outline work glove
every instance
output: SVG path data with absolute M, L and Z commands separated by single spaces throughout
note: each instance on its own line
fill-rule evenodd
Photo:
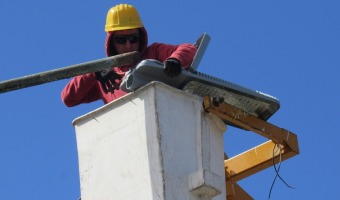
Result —
M 97 80 L 101 83 L 101 86 L 103 90 L 106 94 L 109 92 L 113 93 L 114 91 L 119 89 L 119 87 L 121 80 L 121 76 L 112 70 L 105 70 L 101 71 L 95 72 L 95 76 Z
M 165 72 L 168 77 L 174 77 L 178 76 L 181 72 L 182 68 L 180 61 L 179 61 L 175 59 L 169 58 L 171 59 L 167 59 L 164 63 L 164 66 Z

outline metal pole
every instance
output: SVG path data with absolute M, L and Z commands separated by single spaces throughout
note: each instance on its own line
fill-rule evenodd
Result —
M 3 93 L 28 87 L 46 83 L 68 78 L 84 74 L 103 70 L 119 66 L 130 64 L 134 64 L 138 61 L 139 57 L 139 52 L 130 52 L 132 53 L 127 53 L 109 57 L 88 62 L 82 63 L 61 68 L 30 75 L 21 77 L 0 82 L 0 93 Z

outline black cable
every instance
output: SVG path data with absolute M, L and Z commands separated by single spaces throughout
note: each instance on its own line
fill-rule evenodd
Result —
M 279 171 L 281 166 L 282 160 L 282 152 L 281 145 L 277 144 L 275 144 L 273 150 L 273 157 L 272 155 L 273 166 L 275 170 L 276 174 L 271 186 L 268 198 L 268 200 L 270 199 L 271 193 L 275 182 L 277 178 L 278 176 L 282 182 L 288 187 L 292 189 L 296 189 L 285 182 L 283 178 L 279 175 Z M 275 150 L 277 146 L 279 149 L 279 166 L 280 167 L 276 168 L 275 161 Z
M 275 166 L 275 160 L 274 162 L 275 153 L 275 149 L 276 145 L 275 143 L 273 150 L 273 154 L 272 159 L 274 168 L 276 172 L 276 174 L 271 186 L 270 191 L 268 196 L 268 200 L 270 199 L 271 193 L 275 182 L 278 176 L 278 172 Z M 278 171 L 280 169 L 280 165 L 279 167 Z M 279 164 L 281 164 L 280 162 Z M 281 158 L 280 159 L 281 161 Z

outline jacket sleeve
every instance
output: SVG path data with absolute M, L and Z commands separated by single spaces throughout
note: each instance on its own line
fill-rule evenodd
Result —
M 172 45 L 157 43 L 153 43 L 153 44 L 149 46 L 148 51 L 146 52 L 145 59 L 149 59 L 149 58 L 158 60 L 162 62 L 163 62 L 169 58 L 174 58 L 180 61 L 182 66 L 182 67 L 187 68 L 191 65 L 192 62 L 197 49 L 194 45 L 186 43 L 185 44 L 177 45 Z
M 100 88 L 98 88 L 97 79 L 96 81 L 94 74 L 92 73 L 91 73 L 83 75 L 77 76 L 71 79 L 71 80 L 65 87 L 62 91 L 61 96 L 63 102 L 66 106 L 70 107 L 78 105 L 82 103 L 87 103 L 95 101 L 100 99 Z

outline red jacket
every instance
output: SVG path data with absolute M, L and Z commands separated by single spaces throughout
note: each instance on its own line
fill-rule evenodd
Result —
M 61 94 L 62 100 L 66 106 L 70 107 L 78 105 L 82 103 L 87 103 L 102 99 L 105 104 L 125 95 L 127 93 L 120 89 L 113 92 L 115 93 L 105 93 L 102 89 L 99 81 L 96 80 L 94 73 L 90 73 L 84 75 L 76 76 L 66 85 Z M 158 60 L 162 62 L 169 58 L 174 58 L 179 60 L 184 68 L 189 67 L 191 63 L 196 52 L 196 47 L 190 44 L 172 45 L 163 44 L 159 43 L 155 43 L 147 47 L 147 34 L 145 30 L 146 29 L 142 29 L 144 35 L 144 39 L 142 47 L 140 50 L 142 59 L 154 59 Z M 125 72 L 129 70 L 129 67 L 119 67 L 114 70 L 124 78 Z M 106 41 L 106 52 L 108 56 L 115 55 L 111 53 L 108 47 L 108 42 L 113 34 L 112 33 L 108 33 Z

